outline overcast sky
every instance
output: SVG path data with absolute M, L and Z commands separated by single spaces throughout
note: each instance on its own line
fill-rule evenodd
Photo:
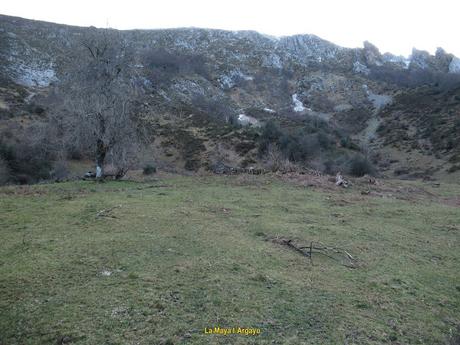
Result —
M 340 45 L 348 47 L 361 47 L 364 40 L 368 40 L 378 46 L 382 53 L 388 51 L 398 55 L 409 55 L 413 47 L 433 52 L 439 46 L 460 57 L 460 0 L 320 0 L 316 1 L 306 0 L 170 0 L 38 0 L 1 0 L 0 13 L 34 19 L 83 26 L 111 27 L 121 29 L 146 28 L 199 27 L 235 30 L 253 30 L 276 36 L 307 33 L 315 34 Z

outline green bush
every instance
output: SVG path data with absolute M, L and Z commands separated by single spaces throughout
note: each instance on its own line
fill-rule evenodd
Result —
M 298 132 L 292 135 L 284 135 L 280 141 L 280 148 L 283 153 L 288 160 L 295 162 L 299 162 L 306 161 L 314 157 L 314 156 L 319 150 L 321 145 L 318 139 L 318 135 L 314 134 L 303 135 L 302 133 Z
M 451 166 L 448 170 L 447 169 L 448 173 L 453 173 L 460 170 L 460 165 L 455 165 Z
M 342 147 L 347 148 L 353 150 L 359 150 L 359 146 L 353 142 L 353 140 L 348 136 L 344 136 L 340 139 L 340 143 Z
M 363 176 L 367 174 L 369 175 L 373 175 L 375 174 L 375 170 L 371 162 L 365 157 L 361 155 L 357 154 L 349 161 L 349 174 L 353 176 L 359 177 Z
M 143 174 L 146 175 L 150 175 L 156 173 L 157 169 L 155 165 L 151 164 L 148 164 L 144 166 L 143 170 Z
M 0 185 L 3 185 L 9 182 L 10 178 L 10 173 L 9 168 L 5 160 L 0 157 Z
M 49 154 L 45 154 L 43 149 L 39 145 L 33 146 L 24 143 L 13 146 L 0 142 L 0 157 L 4 162 L 9 172 L 9 181 L 13 183 L 26 184 L 35 183 L 41 180 L 48 179 L 52 168 L 52 158 Z
M 261 131 L 259 138 L 259 156 L 267 155 L 268 149 L 272 144 L 277 146 L 285 159 L 293 162 L 305 164 L 317 160 L 323 161 L 337 156 L 337 154 L 343 154 L 343 150 L 339 151 L 336 147 L 337 140 L 342 139 L 342 146 L 359 152 L 359 147 L 346 135 L 337 131 L 326 122 L 320 119 L 313 117 L 307 117 L 293 126 L 286 128 L 281 128 L 277 123 L 272 120 L 268 121 Z M 364 173 L 369 173 L 372 169 L 372 165 L 368 162 L 367 166 L 361 162 L 355 162 L 353 170 L 359 175 L 361 173 L 358 168 L 359 163 L 364 166 Z M 325 170 L 336 169 L 336 164 L 329 163 Z M 344 156 L 344 161 L 340 163 L 346 169 L 347 167 L 346 160 L 348 156 Z
M 259 154 L 262 155 L 266 153 L 270 144 L 273 143 L 278 144 L 283 134 L 278 124 L 270 119 L 265 125 L 262 129 L 259 139 Z
M 63 160 L 58 160 L 60 161 L 54 162 L 53 169 L 50 174 L 52 178 L 56 181 L 64 181 L 69 178 L 70 173 L 67 161 Z
M 238 117 L 235 115 L 232 115 L 228 116 L 228 124 L 233 127 L 237 128 L 241 128 L 242 127 L 238 120 Z

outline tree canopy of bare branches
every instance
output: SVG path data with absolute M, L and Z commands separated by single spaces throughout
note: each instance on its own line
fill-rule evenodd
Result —
M 71 64 L 73 68 L 67 71 L 56 86 L 52 97 L 56 103 L 55 112 L 65 145 L 68 149 L 87 153 L 93 156 L 96 164 L 96 176 L 101 179 L 104 175 L 104 167 L 109 159 L 115 168 L 117 177 L 123 176 L 129 168 L 135 158 L 140 143 L 135 115 L 139 97 L 142 89 L 137 86 L 135 60 L 133 52 L 120 33 L 114 30 L 91 29 L 82 37 L 80 51 L 75 52 L 74 59 L 79 59 L 78 63 Z

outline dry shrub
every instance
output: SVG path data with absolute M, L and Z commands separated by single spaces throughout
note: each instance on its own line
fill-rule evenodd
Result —
M 266 169 L 275 172 L 283 172 L 281 173 L 295 172 L 299 171 L 299 167 L 295 164 L 285 157 L 279 148 L 276 144 L 270 143 L 267 148 L 267 156 Z
M 0 185 L 3 185 L 9 182 L 10 178 L 10 171 L 8 166 L 5 160 L 0 157 Z

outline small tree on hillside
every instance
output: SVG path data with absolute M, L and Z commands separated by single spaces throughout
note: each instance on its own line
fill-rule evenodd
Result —
M 136 85 L 135 63 L 132 52 L 117 31 L 111 30 L 90 29 L 84 36 L 81 42 L 80 51 L 76 51 L 75 58 L 79 61 L 73 61 L 68 65 L 72 67 L 60 81 L 55 89 L 54 98 L 59 105 L 57 119 L 64 138 L 65 145 L 69 150 L 90 153 L 94 157 L 96 164 L 96 177 L 101 179 L 104 175 L 104 167 L 109 155 L 116 170 L 116 177 L 121 177 L 125 174 L 136 155 L 139 139 L 137 126 L 134 116 L 136 109 L 136 103 L 140 90 Z

